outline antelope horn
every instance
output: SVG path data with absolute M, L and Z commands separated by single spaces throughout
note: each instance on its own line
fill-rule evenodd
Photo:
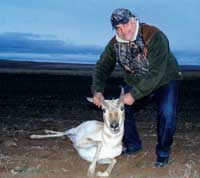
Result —
M 125 88 L 121 87 L 121 93 L 119 98 L 117 102 L 118 106 L 122 101 L 124 96 L 124 89 Z

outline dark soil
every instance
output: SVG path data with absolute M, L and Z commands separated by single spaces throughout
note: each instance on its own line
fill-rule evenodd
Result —
M 50 129 L 62 131 L 78 125 L 87 120 L 101 120 L 101 110 L 90 103 L 86 101 L 86 97 L 91 95 L 90 87 L 93 79 L 89 76 L 52 75 L 42 74 L 6 74 L 0 73 L 0 177 L 5 178 L 13 177 L 38 178 L 60 178 L 64 177 L 71 178 L 80 178 L 85 177 L 89 163 L 81 159 L 73 148 L 71 142 L 66 138 L 35 140 L 30 140 L 29 135 L 33 133 L 42 133 L 44 129 Z M 142 152 L 132 156 L 121 156 L 117 158 L 118 162 L 114 168 L 111 177 L 116 178 L 157 178 L 166 177 L 177 178 L 181 177 L 188 178 L 199 178 L 200 170 L 200 96 L 200 79 L 183 80 L 180 90 L 179 110 L 177 124 L 177 129 L 172 150 L 172 160 L 170 165 L 162 169 L 154 168 L 153 164 L 155 160 L 156 130 L 156 106 L 153 99 L 147 98 L 137 102 L 134 107 L 136 111 L 135 115 L 141 138 L 143 140 L 144 148 Z M 121 78 L 111 78 L 107 83 L 105 92 L 106 98 L 111 98 L 118 97 L 120 90 Z M 101 170 L 107 167 L 98 165 L 97 169 Z

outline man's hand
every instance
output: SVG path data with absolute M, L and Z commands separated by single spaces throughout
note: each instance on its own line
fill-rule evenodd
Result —
M 124 104 L 131 105 L 135 102 L 135 100 L 131 94 L 130 92 L 128 93 L 126 93 L 123 98 L 123 100 Z
M 101 107 L 101 101 L 104 100 L 104 97 L 102 93 L 100 92 L 96 92 L 93 97 L 93 102 L 97 107 Z

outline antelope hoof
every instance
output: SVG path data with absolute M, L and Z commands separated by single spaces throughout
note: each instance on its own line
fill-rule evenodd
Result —
M 96 175 L 100 177 L 108 177 L 109 176 L 108 172 L 104 171 L 106 172 L 97 172 L 97 174 Z

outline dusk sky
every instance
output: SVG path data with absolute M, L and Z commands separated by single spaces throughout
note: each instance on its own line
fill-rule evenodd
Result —
M 114 34 L 110 22 L 110 15 L 114 9 L 121 7 L 128 8 L 138 16 L 141 22 L 145 22 L 156 26 L 166 33 L 170 41 L 172 50 L 196 50 L 200 51 L 200 42 L 199 38 L 200 32 L 200 15 L 199 11 L 200 7 L 200 0 L 152 0 L 150 1 L 144 0 L 75 0 L 71 1 L 67 0 L 6 0 L 0 2 L 0 22 L 1 26 L 0 31 L 0 40 L 9 43 L 9 40 L 13 37 L 23 40 L 24 39 L 33 39 L 41 41 L 43 40 L 52 41 L 69 45 L 95 45 L 104 47 L 109 40 Z

